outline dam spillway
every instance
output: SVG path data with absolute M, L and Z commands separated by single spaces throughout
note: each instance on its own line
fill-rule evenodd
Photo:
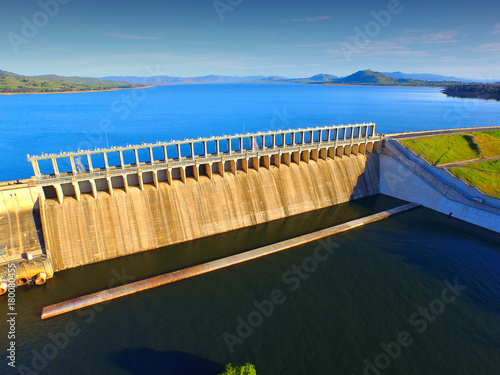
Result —
M 381 139 L 375 132 L 375 124 L 370 123 L 268 132 L 131 146 L 28 157 L 33 166 L 35 177 L 18 184 L 3 186 L 2 197 L 6 208 L 13 199 L 12 191 L 27 197 L 16 211 L 2 208 L 8 214 L 10 237 L 21 239 L 0 245 L 7 248 L 9 259 L 23 258 L 26 253 L 37 252 L 50 258 L 54 269 L 58 271 L 262 223 L 322 208 L 379 193 L 379 155 Z M 43 169 L 43 164 L 52 168 L 47 174 Z
M 47 236 L 50 240 L 50 252 L 55 269 L 62 269 L 112 258 L 258 224 L 317 209 L 378 193 L 378 159 L 374 155 L 358 155 L 336 160 L 294 164 L 278 168 L 274 166 L 258 171 L 251 169 L 246 172 L 226 173 L 224 177 L 214 174 L 211 179 L 202 175 L 198 181 L 188 178 L 185 183 L 175 180 L 170 184 L 160 181 L 157 187 L 146 185 L 143 190 L 131 186 L 128 193 L 118 190 L 112 196 L 105 193 L 99 194 L 97 199 L 85 194 L 80 201 L 66 198 L 63 205 L 54 200 L 46 201 L 45 212 L 47 223 Z

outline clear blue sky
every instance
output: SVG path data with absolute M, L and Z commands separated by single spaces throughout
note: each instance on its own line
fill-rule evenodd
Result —
M 0 69 L 28 75 L 50 74 L 89 76 L 126 75 L 147 76 L 153 74 L 180 76 L 194 76 L 211 74 L 230 75 L 279 75 L 289 77 L 305 77 L 320 73 L 346 75 L 361 69 L 369 69 L 388 72 L 398 70 L 409 73 L 432 73 L 480 79 L 500 79 L 500 1 L 482 0 L 425 1 L 421 0 L 362 1 L 218 0 L 39 0 L 0 0 Z M 356 29 L 368 34 L 368 41 L 357 37 Z M 35 24 L 35 30 L 26 26 L 23 18 Z M 376 21 L 373 12 L 381 12 L 385 15 Z M 44 11 L 40 3 L 53 4 Z

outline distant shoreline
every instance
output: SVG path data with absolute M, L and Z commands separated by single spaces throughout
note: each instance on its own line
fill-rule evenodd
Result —
M 267 83 L 177 83 L 151 84 L 146 86 L 134 87 L 114 88 L 98 90 L 67 91 L 41 92 L 0 92 L 0 95 L 18 95 L 41 94 L 64 94 L 87 93 L 91 92 L 92 93 L 130 89 L 142 89 L 157 86 L 165 86 L 188 85 L 192 86 L 201 85 L 240 85 L 244 84 L 257 85 L 261 84 L 264 85 L 274 85 L 278 84 L 295 85 L 304 85 L 327 86 L 343 86 L 366 87 L 398 87 L 405 88 L 403 87 L 422 88 L 437 88 L 444 89 L 446 86 L 431 86 L 409 85 L 398 85 L 368 84 L 357 84 L 335 83 L 317 83 L 313 82 L 307 83 L 283 82 L 269 82 Z
M 151 84 L 151 85 L 136 87 L 120 87 L 98 90 L 93 90 L 71 91 L 65 91 L 43 92 L 9 92 L 5 93 L 1 92 L 0 95 L 24 95 L 37 94 L 35 95 L 42 94 L 65 94 L 88 93 L 95 93 L 100 92 L 113 91 L 129 89 L 140 89 L 149 88 L 154 86 L 156 86 Z
M 371 84 L 356 84 L 334 83 L 310 83 L 308 84 L 323 86 L 346 86 L 367 87 L 399 87 L 403 88 L 407 87 L 412 88 L 438 88 L 443 89 L 447 86 L 444 85 L 442 86 L 438 86 L 412 85 L 395 85 L 375 84 L 377 83 Z
M 116 87 L 107 89 L 95 90 L 69 91 L 37 92 L 0 92 L 0 95 L 14 95 L 47 94 L 65 94 L 88 93 L 92 93 L 132 89 L 143 89 L 157 86 L 196 85 L 264 85 L 286 84 L 287 85 L 304 85 L 327 86 L 342 86 L 346 87 L 350 86 L 357 87 L 382 87 L 405 88 L 428 88 L 441 89 L 441 92 L 448 97 L 474 99 L 493 100 L 500 101 L 500 97 L 498 95 L 478 95 L 478 93 L 452 91 L 446 84 L 441 86 L 411 85 L 381 84 L 373 83 L 369 84 L 357 83 L 338 83 L 330 82 L 326 83 L 314 82 L 303 83 L 293 82 L 270 82 L 262 83 L 257 83 L 174 83 L 152 84 L 136 87 Z
M 451 87 L 449 87 L 442 91 L 447 97 L 451 97 L 469 99 L 474 99 L 491 100 L 500 101 L 500 91 L 494 92 L 489 92 L 482 90 L 478 89 L 474 90 L 465 90 L 458 88 L 458 89 Z

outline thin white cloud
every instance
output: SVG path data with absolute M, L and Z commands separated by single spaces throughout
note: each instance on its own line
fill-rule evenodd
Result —
M 494 25 L 494 31 L 493 29 L 492 34 L 500 34 L 500 23 L 496 23 L 498 24 Z
M 66 48 L 52 47 L 48 47 L 46 48 L 42 48 L 43 50 L 53 52 L 67 52 L 72 50 Z
M 427 65 L 426 67 L 427 71 L 431 71 L 435 74 L 451 75 L 484 81 L 488 81 L 492 82 L 497 81 L 500 77 L 500 70 L 498 65 L 490 65 L 484 64 L 471 66 L 470 62 L 468 60 L 466 65 L 462 65 L 459 63 L 452 66 L 434 65 Z M 474 59 L 470 61 L 477 62 L 484 62 L 481 60 L 477 61 Z M 450 73 L 450 68 L 452 68 L 455 73 Z
M 457 41 L 456 37 L 457 37 L 459 31 L 457 28 L 452 30 L 446 30 L 438 32 L 430 32 L 430 30 L 423 31 L 415 30 L 407 30 L 407 36 L 391 39 L 395 42 L 403 44 L 441 44 L 456 43 Z
M 125 34 L 117 33 L 104 33 L 103 35 L 116 38 L 128 39 L 137 40 L 153 40 L 157 39 L 156 37 L 146 36 L 141 36 Z
M 25 46 L 24 49 L 29 50 L 38 51 L 61 52 L 66 52 L 71 51 L 71 49 L 59 47 L 44 47 L 40 45 L 34 43 Z
M 263 65 L 247 66 L 243 65 L 227 64 L 223 65 L 224 68 L 238 69 L 245 70 L 266 69 L 285 69 L 296 68 L 311 67 L 324 65 L 321 63 L 310 63 L 310 64 L 288 65 L 285 64 L 281 65 Z
M 326 52 L 334 55 L 343 56 L 345 52 L 349 53 L 352 52 L 352 57 L 371 57 L 394 56 L 416 56 L 421 57 L 428 56 L 428 52 L 420 50 L 412 50 L 398 43 L 391 41 L 377 41 L 373 40 L 365 46 L 359 48 L 352 44 L 352 49 L 343 44 L 339 43 L 333 48 L 328 49 Z
M 216 43 L 209 41 L 195 41 L 187 43 L 190 45 L 194 45 L 203 46 L 212 45 Z
M 245 55 L 217 53 L 205 54 L 191 54 L 183 55 L 165 52 L 157 53 L 135 54 L 124 54 L 93 56 L 74 58 L 53 59 L 46 63 L 50 66 L 58 65 L 61 66 L 71 66 L 76 71 L 84 71 L 87 66 L 102 66 L 107 68 L 102 70 L 98 75 L 101 76 L 122 74 L 118 72 L 132 72 L 126 74 L 139 74 L 146 75 L 145 72 L 152 66 L 158 66 L 159 70 L 153 75 L 179 75 L 183 76 L 188 75 L 204 74 L 208 70 L 213 74 L 218 74 L 222 71 L 231 71 L 230 75 L 238 71 L 243 71 L 302 68 L 312 67 L 321 65 L 320 63 L 290 64 L 269 64 L 267 58 L 249 57 Z M 185 70 L 193 72 L 186 75 Z
M 323 21 L 331 19 L 331 17 L 329 16 L 316 16 L 318 17 L 313 17 L 297 18 L 286 20 L 286 22 L 312 22 Z
M 500 51 L 500 43 L 487 43 L 478 46 L 474 49 L 480 52 L 495 52 L 499 53 Z
M 307 43 L 295 44 L 294 47 L 311 48 L 328 47 L 332 47 L 332 48 L 340 42 L 337 41 L 331 41 L 327 42 L 309 43 Z
M 433 44 L 447 44 L 456 43 L 457 41 L 456 37 L 458 33 L 458 30 L 449 30 L 438 32 L 430 32 L 430 30 L 408 30 L 407 34 L 408 36 L 390 38 L 385 40 L 377 40 L 377 38 L 370 39 L 370 44 L 391 44 L 395 46 L 395 48 L 403 48 L 408 45 L 416 45 L 420 44 L 424 45 Z M 316 47 L 329 47 L 333 48 L 341 42 L 345 42 L 353 44 L 356 37 L 352 35 L 344 40 L 337 40 L 325 42 L 294 44 L 295 47 L 313 48 Z M 413 35 L 408 35 L 409 34 L 415 34 Z
M 384 40 L 378 40 L 376 37 L 359 43 L 359 36 L 352 35 L 344 40 L 336 40 L 327 42 L 295 44 L 295 47 L 324 49 L 324 52 L 340 57 L 346 54 L 356 58 L 361 57 L 382 58 L 388 56 L 425 57 L 437 55 L 438 52 L 448 56 L 458 41 L 459 29 L 437 31 L 433 31 L 429 29 L 417 30 L 405 30 L 404 36 L 394 37 Z

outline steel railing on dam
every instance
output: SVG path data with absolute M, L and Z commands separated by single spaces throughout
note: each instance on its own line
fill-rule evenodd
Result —
M 113 189 L 122 189 L 128 192 L 129 186 L 138 186 L 142 190 L 145 184 L 151 184 L 158 188 L 159 182 L 166 182 L 171 185 L 173 180 L 179 180 L 185 183 L 188 176 L 198 180 L 202 174 L 212 180 L 214 174 L 236 173 L 237 169 L 247 173 L 250 167 L 258 171 L 260 167 L 269 169 L 273 165 L 279 168 L 281 164 L 297 163 L 323 159 L 369 153 L 380 150 L 381 135 L 376 135 L 374 123 L 343 125 L 274 131 L 195 139 L 120 147 L 34 156 L 27 156 L 35 171 L 31 182 L 42 188 L 46 198 L 57 198 L 61 204 L 65 196 L 74 196 L 79 201 L 82 193 L 88 193 L 97 198 L 97 191 L 106 191 L 113 196 Z M 39 165 L 40 161 L 50 161 L 51 171 L 46 174 L 42 173 Z

